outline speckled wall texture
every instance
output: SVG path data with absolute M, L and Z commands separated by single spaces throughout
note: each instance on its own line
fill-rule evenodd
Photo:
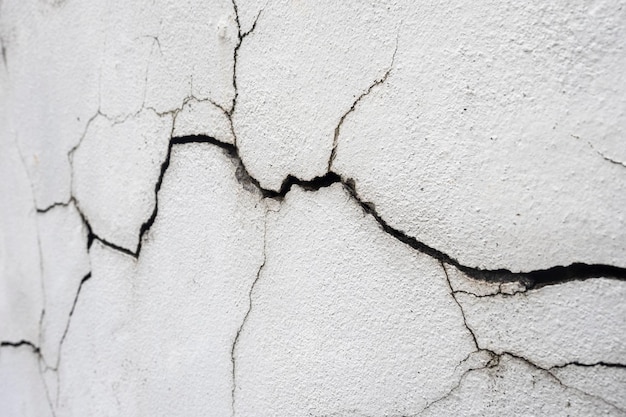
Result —
M 386 1 L 220 0 L 150 1 L 1 0 L 0 17 L 0 415 L 8 417 L 299 416 L 372 417 L 433 416 L 626 416 L 626 1 Z

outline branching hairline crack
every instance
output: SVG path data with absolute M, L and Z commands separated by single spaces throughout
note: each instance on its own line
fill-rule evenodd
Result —
M 391 65 L 381 78 L 374 81 L 353 103 L 351 107 L 340 119 L 335 131 L 327 174 L 308 180 L 303 180 L 291 175 L 285 178 L 278 191 L 263 188 L 257 179 L 250 175 L 244 165 L 236 145 L 226 143 L 205 135 L 195 135 L 176 137 L 172 136 L 155 187 L 154 208 L 150 216 L 140 227 L 138 243 L 134 251 L 117 245 L 96 235 L 73 195 L 67 202 L 56 202 L 44 208 L 36 208 L 37 214 L 44 214 L 53 209 L 74 203 L 88 232 L 88 249 L 96 239 L 106 246 L 136 258 L 140 255 L 144 236 L 154 223 L 158 214 L 158 195 L 171 160 L 172 146 L 196 143 L 209 144 L 221 148 L 243 170 L 238 181 L 251 183 L 266 198 L 283 200 L 295 184 L 308 191 L 314 191 L 340 183 L 347 192 L 366 214 L 371 215 L 383 231 L 418 251 L 439 260 L 444 270 L 452 297 L 461 309 L 465 326 L 470 333 L 478 350 L 484 350 L 479 347 L 474 333 L 467 323 L 461 306 L 454 295 L 445 264 L 454 266 L 472 278 L 492 282 L 501 282 L 524 281 L 529 289 L 575 280 L 581 280 L 597 277 L 604 277 L 626 280 L 626 269 L 608 265 L 575 263 L 568 266 L 557 266 L 547 269 L 516 273 L 504 269 L 486 270 L 461 265 L 458 261 L 446 254 L 423 243 L 386 223 L 380 216 L 372 203 L 362 200 L 358 194 L 353 179 L 347 179 L 332 171 L 332 164 L 335 159 L 338 139 L 343 122 L 372 90 L 386 81 L 392 71 L 398 45 L 393 53 Z M 236 366 L 235 355 L 238 342 L 252 309 L 252 295 L 266 263 L 267 212 L 266 211 L 263 252 L 263 260 L 252 283 L 248 298 L 248 308 L 235 336 L 231 349 L 232 373 L 233 380 L 232 391 L 232 412 L 235 413 Z M 506 352 L 498 354 L 489 351 L 495 359 L 482 368 L 471 368 L 464 373 L 456 386 L 445 396 L 435 401 L 438 402 L 460 387 L 464 379 L 470 372 L 497 365 L 497 359 L 507 354 L 551 375 L 558 380 L 549 370 L 573 366 L 591 367 L 598 366 L 626 368 L 624 364 L 601 362 L 590 364 L 573 362 L 544 369 L 522 357 Z M 227 110 L 216 104 L 228 117 L 232 125 L 232 115 L 234 111 L 238 94 L 236 76 L 237 56 L 243 40 L 254 31 L 262 11 L 257 16 L 250 30 L 242 34 L 236 2 L 232 0 L 235 11 L 238 34 L 238 42 L 234 51 L 233 84 L 235 91 L 231 109 Z M 66 337 L 82 286 L 91 276 L 91 271 L 80 282 L 59 347 L 61 348 Z M 21 340 L 17 342 L 5 341 L 0 342 L 0 347 L 28 347 L 41 358 L 41 349 L 28 340 Z M 89 120 L 85 129 L 85 134 L 90 123 L 99 115 L 107 117 L 99 111 Z M 615 164 L 625 165 L 606 157 L 597 151 L 603 158 Z M 81 143 L 84 136 L 70 152 L 71 155 Z M 53 370 L 58 370 L 60 359 L 60 351 L 59 357 Z M 128 118 L 114 123 L 124 122 Z
M 354 112 L 358 105 L 365 97 L 369 95 L 374 88 L 385 83 L 392 71 L 394 65 L 398 47 L 398 37 L 396 37 L 396 44 L 389 67 L 381 77 L 377 79 L 361 94 L 354 100 L 349 110 L 342 115 L 334 131 L 333 141 L 331 151 L 327 165 L 327 171 L 331 173 L 333 163 L 335 159 L 340 132 L 343 124 L 345 120 L 350 114 Z
M 123 247 L 107 240 L 96 234 L 84 213 L 81 209 L 75 196 L 71 194 L 68 202 L 56 202 L 46 207 L 36 209 L 37 213 L 43 214 L 57 207 L 65 207 L 73 203 L 78 211 L 88 232 L 88 240 L 87 245 L 89 250 L 95 240 L 108 247 L 132 257 L 138 259 L 143 241 L 143 237 L 151 227 L 155 220 L 158 213 L 158 193 L 162 185 L 164 175 L 170 163 L 172 147 L 177 144 L 195 143 L 210 143 L 219 147 L 238 160 L 239 164 L 243 167 L 236 145 L 236 138 L 232 118 L 235 107 L 237 94 L 236 73 L 237 56 L 243 40 L 253 32 L 263 9 L 260 10 L 255 19 L 251 28 L 247 31 L 242 33 L 237 4 L 235 0 L 232 0 L 237 28 L 238 42 L 234 49 L 233 85 L 235 93 L 231 109 L 228 110 L 209 99 L 208 100 L 225 114 L 230 123 L 235 145 L 228 144 L 211 137 L 202 135 L 192 136 L 175 137 L 174 132 L 176 117 L 188 102 L 196 98 L 192 95 L 183 100 L 181 107 L 161 114 L 152 108 L 145 108 L 153 111 L 159 116 L 172 115 L 171 139 L 168 146 L 167 154 L 162 164 L 159 176 L 155 185 L 155 199 L 154 208 L 148 219 L 141 224 L 139 232 L 138 242 L 134 250 L 129 248 Z M 78 142 L 69 151 L 67 155 L 73 172 L 73 154 L 80 146 L 92 122 L 98 117 L 103 117 L 115 124 L 122 123 L 144 110 L 144 106 L 135 113 L 128 115 L 120 120 L 112 119 L 102 112 L 99 106 L 97 111 L 87 122 L 84 130 Z M 261 189 L 260 185 L 256 179 L 252 178 L 244 167 L 243 173 L 238 179 L 250 183 L 257 188 Z M 305 182 L 289 177 L 285 182 L 284 186 L 290 188 L 294 182 L 306 186 Z M 267 190 L 263 190 L 263 195 L 276 197 L 281 194 Z
M 464 325 L 470 334 L 472 338 L 474 344 L 477 350 L 481 350 L 479 344 L 473 329 L 468 325 L 464 310 L 461 304 L 456 298 L 455 293 L 451 284 L 447 269 L 444 262 L 440 260 L 440 264 L 443 270 L 445 276 L 446 282 L 449 288 L 451 297 L 457 305 L 460 311 L 463 321 Z
M 234 93 L 230 109 L 226 112 L 231 122 L 231 129 L 232 127 L 232 116 L 235 110 L 238 96 L 237 75 L 237 68 L 239 51 L 245 38 L 249 36 L 255 29 L 260 16 L 263 11 L 263 8 L 260 9 L 250 29 L 244 33 L 242 31 L 238 8 L 236 0 L 231 0 L 235 16 L 234 16 L 237 29 L 237 43 L 234 48 L 233 53 L 233 71 L 232 82 Z
M 577 392 L 590 397 L 595 398 L 609 406 L 623 412 L 624 410 L 604 398 L 565 384 L 555 375 L 550 370 L 563 367 L 564 366 L 557 366 L 547 369 L 540 366 L 528 359 L 522 356 L 506 351 L 499 353 L 494 352 L 488 349 L 478 349 L 488 353 L 492 358 L 483 366 L 476 368 L 470 368 L 463 372 L 458 382 L 445 394 L 426 405 L 417 415 L 420 415 L 437 403 L 443 401 L 460 388 L 464 380 L 470 373 L 499 366 L 502 357 L 507 356 L 524 363 L 538 371 L 546 375 L 563 387 Z
M 17 347 L 26 345 L 30 346 L 33 352 L 37 356 L 39 364 L 38 368 L 40 377 L 44 383 L 46 397 L 52 416 L 56 416 L 52 403 L 48 387 L 44 380 L 42 366 L 47 369 L 49 367 L 39 347 L 29 341 L 23 340 L 16 344 L 11 342 L 6 342 L 1 345 L 6 346 L 10 346 Z M 39 227 L 37 227 L 37 246 L 39 257 L 39 268 L 43 299 L 43 305 L 45 306 L 47 298 L 46 294 L 44 278 L 43 257 L 40 233 L 39 232 Z M 20 147 L 16 136 L 14 136 L 15 143 L 24 171 L 29 182 L 33 204 L 33 208 L 37 206 L 35 194 L 34 186 L 29 173 L 25 159 Z M 45 316 L 45 307 L 41 311 L 38 326 L 38 339 L 41 343 L 42 338 L 43 324 Z
M 57 356 L 55 365 L 53 366 L 48 365 L 43 357 L 40 346 L 28 340 L 23 339 L 16 342 L 10 341 L 4 341 L 0 342 L 0 347 L 11 347 L 15 348 L 22 347 L 30 347 L 32 351 L 42 358 L 43 361 L 47 370 L 58 371 L 60 359 Z M 59 355 L 60 357 L 60 351 L 68 332 L 73 314 L 75 310 L 83 284 L 91 278 L 92 274 L 90 271 L 81 279 L 74 298 L 63 333 L 59 342 Z
M 566 388 L 571 389 L 575 391 L 599 400 L 608 405 L 622 412 L 626 411 L 616 405 L 597 395 L 592 394 L 577 388 L 564 384 L 551 370 L 563 367 L 559 365 L 549 368 L 544 368 L 528 359 L 510 352 L 502 352 L 499 356 L 507 355 L 524 362 L 537 370 L 546 374 L 555 381 L 562 386 Z
M 423 408 L 419 411 L 417 415 L 421 415 L 433 406 L 438 403 L 444 400 L 450 396 L 457 390 L 461 387 L 466 377 L 472 372 L 482 370 L 486 368 L 493 367 L 497 366 L 499 361 L 499 355 L 493 355 L 492 360 L 489 361 L 485 366 L 476 368 L 470 368 L 464 371 L 460 377 L 458 382 L 445 394 L 434 400 L 430 402 Z

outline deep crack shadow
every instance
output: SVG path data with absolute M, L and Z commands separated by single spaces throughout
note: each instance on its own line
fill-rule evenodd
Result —
M 593 363 L 583 363 L 576 361 L 570 362 L 560 365 L 556 365 L 549 369 L 560 369 L 565 368 L 569 366 L 588 367 L 604 367 L 613 368 L 626 369 L 626 364 L 610 362 L 606 362 L 602 361 Z
M 37 209 L 38 213 L 44 213 L 54 207 L 63 206 L 74 203 L 88 231 L 88 249 L 96 239 L 106 246 L 137 259 L 140 254 L 144 237 L 155 222 L 158 212 L 158 195 L 163 183 L 163 179 L 170 165 L 173 146 L 197 143 L 208 144 L 219 147 L 228 155 L 236 166 L 236 177 L 245 189 L 260 192 L 263 197 L 282 201 L 294 186 L 298 186 L 308 191 L 315 191 L 336 184 L 341 184 L 348 194 L 362 209 L 367 214 L 371 215 L 384 232 L 414 249 L 446 264 L 454 266 L 473 279 L 495 283 L 521 282 L 527 290 L 540 288 L 545 286 L 602 277 L 618 280 L 626 280 L 626 269 L 612 265 L 576 263 L 565 266 L 558 266 L 524 272 L 515 272 L 505 269 L 483 269 L 464 265 L 449 255 L 420 241 L 387 223 L 378 213 L 374 204 L 363 200 L 358 194 L 354 179 L 340 177 L 338 173 L 332 171 L 309 180 L 300 179 L 292 175 L 286 177 L 278 191 L 262 187 L 257 179 L 250 175 L 242 160 L 236 145 L 223 142 L 207 135 L 190 135 L 172 138 L 169 143 L 166 157 L 161 166 L 159 175 L 154 188 L 155 200 L 153 211 L 140 227 L 138 243 L 134 250 L 122 247 L 95 234 L 74 196 L 66 203 L 57 203 L 42 209 Z
M 14 348 L 27 347 L 31 349 L 33 353 L 38 354 L 36 355 L 40 356 L 40 348 L 34 344 L 34 343 L 27 340 L 21 340 L 16 342 L 8 341 L 4 341 L 0 342 L 0 347 L 9 347 Z
M 363 201 L 357 193 L 354 181 L 350 179 L 346 180 L 342 179 L 342 183 L 353 198 L 365 212 L 371 215 L 385 232 L 418 251 L 434 258 L 446 264 L 454 266 L 473 279 L 495 283 L 520 282 L 528 289 L 536 289 L 548 285 L 558 284 L 576 280 L 585 280 L 591 278 L 603 277 L 620 280 L 626 280 L 626 269 L 611 265 L 575 263 L 567 266 L 556 266 L 545 269 L 532 270 L 527 272 L 515 272 L 505 269 L 498 269 L 490 270 L 462 265 L 459 261 L 444 253 L 406 234 L 402 231 L 391 226 L 379 215 L 372 203 Z

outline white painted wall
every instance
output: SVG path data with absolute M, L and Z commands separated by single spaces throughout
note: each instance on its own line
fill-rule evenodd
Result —
M 0 416 L 504 416 L 626 416 L 626 1 L 493 2 L 460 0 L 451 2 L 221 0 L 80 2 L 73 0 L 2 0 L 0 8 Z

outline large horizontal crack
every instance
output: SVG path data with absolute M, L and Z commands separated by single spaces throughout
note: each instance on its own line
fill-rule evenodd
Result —
M 505 269 L 498 269 L 490 270 L 462 265 L 459 261 L 447 254 L 422 242 L 398 229 L 391 226 L 377 213 L 374 205 L 361 199 L 357 192 L 354 181 L 349 179 L 341 181 L 352 197 L 362 208 L 367 213 L 371 215 L 385 232 L 418 251 L 434 258 L 442 262 L 456 267 L 470 277 L 479 280 L 490 282 L 511 282 L 515 281 L 522 282 L 527 289 L 534 289 L 549 285 L 557 284 L 575 280 L 583 280 L 591 278 L 603 277 L 621 280 L 626 280 L 626 269 L 610 265 L 576 263 L 566 266 L 555 266 L 550 268 L 534 270 L 523 272 L 515 272 Z
M 170 164 L 172 150 L 173 146 L 197 143 L 209 144 L 221 148 L 232 160 L 237 167 L 237 180 L 248 190 L 256 189 L 265 198 L 270 198 L 282 201 L 295 184 L 308 191 L 315 191 L 338 183 L 342 185 L 352 199 L 361 207 L 364 212 L 372 216 L 384 232 L 417 251 L 457 268 L 468 276 L 478 280 L 497 283 L 508 282 L 521 282 L 527 290 L 577 280 L 602 277 L 619 280 L 626 280 L 626 269 L 612 265 L 576 263 L 565 266 L 559 266 L 523 272 L 515 272 L 505 269 L 482 269 L 461 264 L 458 260 L 443 252 L 422 242 L 389 224 L 380 216 L 373 203 L 363 200 L 358 194 L 354 179 L 344 177 L 332 171 L 310 180 L 303 180 L 291 175 L 285 178 L 278 191 L 263 188 L 257 179 L 250 175 L 243 162 L 236 145 L 222 142 L 212 137 L 203 135 L 189 135 L 191 136 L 173 137 L 170 141 L 166 157 L 161 166 L 160 174 L 154 188 L 155 196 L 154 208 L 150 216 L 140 227 L 139 240 L 135 251 L 124 248 L 95 234 L 74 196 L 69 203 L 56 203 L 44 209 L 36 209 L 40 213 L 44 213 L 54 206 L 62 206 L 74 202 L 88 230 L 88 248 L 96 240 L 111 248 L 135 258 L 139 257 L 144 237 L 153 225 L 158 213 L 158 195 L 162 185 L 164 176 Z
M 27 340 L 22 340 L 18 341 L 1 341 L 0 343 L 0 347 L 8 347 L 15 348 L 26 347 L 32 350 L 32 352 L 40 356 L 40 348 L 32 342 L 31 342 Z
M 342 124 L 348 115 L 353 112 L 360 101 L 376 87 L 384 83 L 390 75 L 394 63 L 398 45 L 398 39 L 389 67 L 382 77 L 374 81 L 365 92 L 356 99 L 351 107 L 341 118 L 335 130 L 335 136 L 326 174 L 306 181 L 289 174 L 283 181 L 279 190 L 265 189 L 247 170 L 240 155 L 232 118 L 238 99 L 237 74 L 237 67 L 239 51 L 244 41 L 255 29 L 263 8 L 259 11 L 249 31 L 242 31 L 236 0 L 231 0 L 234 11 L 238 40 L 233 51 L 233 83 L 234 94 L 230 109 L 226 109 L 212 102 L 225 114 L 229 121 L 235 144 L 225 143 L 207 135 L 173 136 L 176 116 L 190 97 L 185 100 L 182 107 L 165 113 L 156 113 L 161 116 L 173 114 L 172 135 L 165 160 L 161 166 L 160 174 L 155 185 L 155 204 L 151 215 L 140 226 L 138 243 L 134 250 L 125 248 L 96 235 L 73 195 L 67 203 L 55 203 L 43 209 L 36 209 L 40 213 L 44 213 L 54 207 L 74 203 L 88 231 L 88 249 L 96 239 L 104 245 L 135 258 L 139 257 L 144 237 L 153 225 L 158 213 L 158 195 L 161 188 L 164 176 L 170 164 L 171 154 L 173 146 L 194 143 L 207 143 L 223 149 L 237 166 L 236 177 L 246 190 L 257 190 L 266 198 L 282 200 L 295 184 L 306 190 L 315 191 L 340 182 L 346 191 L 363 210 L 374 218 L 383 231 L 416 250 L 434 258 L 445 264 L 453 265 L 470 277 L 479 280 L 491 282 L 521 282 L 526 289 L 530 289 L 577 280 L 582 280 L 599 277 L 626 280 L 626 269 L 610 265 L 577 263 L 566 266 L 555 266 L 550 268 L 523 272 L 514 272 L 504 269 L 487 270 L 464 265 L 449 255 L 420 241 L 387 223 L 378 213 L 373 203 L 364 201 L 357 192 L 354 179 L 346 178 L 331 170 L 336 151 L 338 138 Z M 90 124 L 102 112 L 98 111 L 88 122 L 80 141 L 68 152 L 68 158 L 80 145 Z

